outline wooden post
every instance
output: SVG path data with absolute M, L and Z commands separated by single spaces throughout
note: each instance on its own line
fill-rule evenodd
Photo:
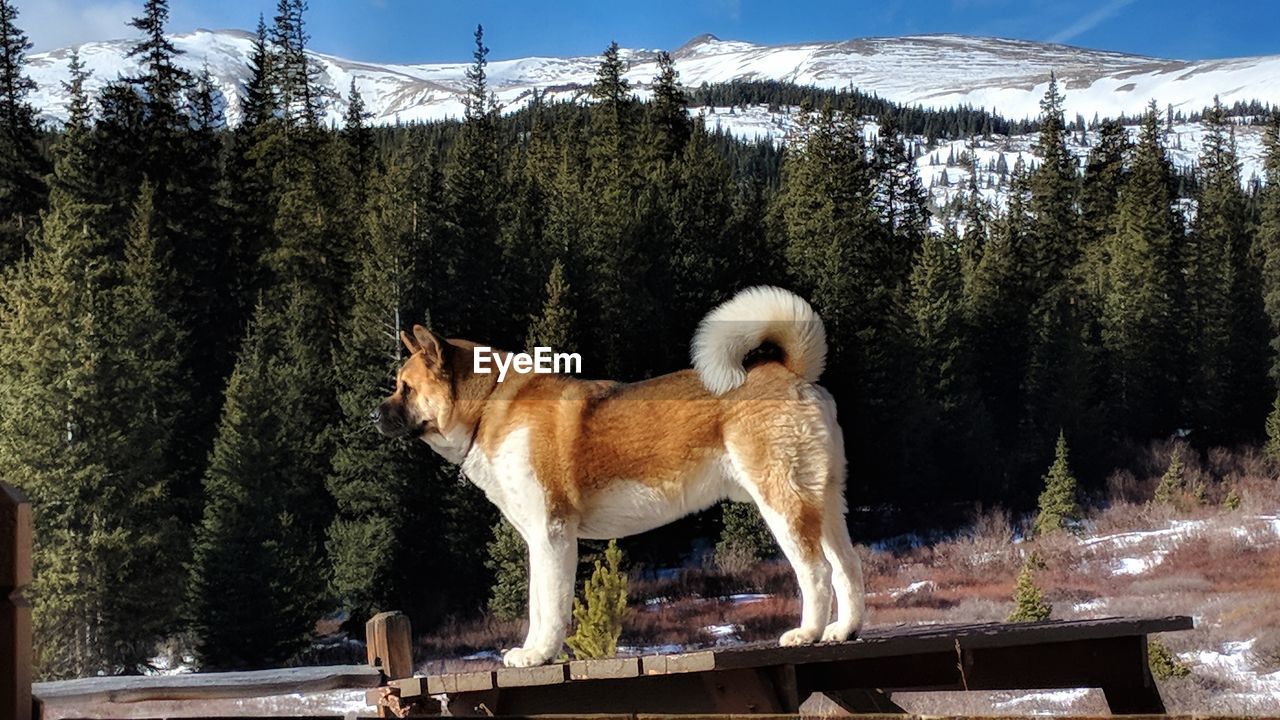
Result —
M 383 612 L 369 619 L 366 624 L 366 637 L 368 665 L 380 668 L 383 678 L 383 687 L 367 694 L 370 704 L 378 706 L 380 718 L 404 717 L 411 712 L 410 706 L 399 703 L 399 690 L 390 684 L 394 681 L 413 677 L 412 636 L 409 618 L 399 612 Z
M 23 589 L 32 581 L 32 526 L 30 505 L 19 491 L 0 482 L 0 720 L 34 720 L 31 686 L 32 678 L 32 636 L 30 607 L 23 596 Z
M 375 615 L 366 622 L 366 637 L 368 662 L 371 666 L 380 668 L 387 681 L 412 677 L 413 673 L 411 628 L 409 619 L 400 612 L 386 612 Z

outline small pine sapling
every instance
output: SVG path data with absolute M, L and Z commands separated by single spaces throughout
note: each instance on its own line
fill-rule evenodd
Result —
M 1013 598 L 1016 605 L 1008 618 L 1008 622 L 1035 622 L 1049 619 L 1051 615 L 1052 605 L 1045 600 L 1040 589 L 1035 583 L 1033 572 L 1044 567 L 1044 563 L 1036 552 L 1032 552 L 1023 565 L 1016 582 Z
M 1235 511 L 1240 509 L 1242 505 L 1242 499 L 1237 488 L 1233 486 L 1227 494 L 1223 502 L 1223 507 L 1229 511 Z
M 1070 470 L 1068 459 L 1068 449 L 1064 433 L 1060 432 L 1055 451 L 1055 460 L 1043 479 L 1045 485 L 1038 502 L 1039 510 L 1032 530 L 1036 536 L 1047 534 L 1072 525 L 1080 521 L 1082 514 L 1077 498 L 1078 482 Z
M 1175 446 L 1171 456 L 1170 463 L 1156 489 L 1154 496 L 1154 501 L 1159 504 L 1171 505 L 1177 501 L 1185 486 L 1185 467 L 1182 457 L 1182 446 Z
M 1172 678 L 1187 677 L 1190 673 L 1190 668 L 1168 649 L 1159 638 L 1151 637 L 1148 640 L 1148 660 L 1151 673 L 1157 680 L 1166 680 Z
M 585 585 L 582 599 L 575 598 L 573 613 L 576 630 L 566 641 L 577 659 L 591 659 L 615 656 L 627 607 L 627 578 L 620 568 L 622 553 L 615 540 L 611 540 L 605 552 L 605 562 L 596 561 L 592 576 Z

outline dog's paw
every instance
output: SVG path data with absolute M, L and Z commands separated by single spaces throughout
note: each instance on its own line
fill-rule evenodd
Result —
M 517 668 L 538 666 L 547 662 L 548 658 L 543 654 L 535 650 L 521 647 L 508 650 L 503 656 L 503 662 L 504 666 Z
M 791 646 L 799 646 L 812 644 L 818 639 L 820 630 L 813 628 L 808 628 L 800 627 L 788 631 L 781 636 L 779 640 L 779 645 L 784 647 Z
M 822 642 L 841 642 L 856 638 L 857 634 L 857 629 L 850 623 L 837 621 L 827 625 L 823 631 L 821 638 Z

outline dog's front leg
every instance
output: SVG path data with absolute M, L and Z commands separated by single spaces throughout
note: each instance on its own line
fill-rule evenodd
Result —
M 524 646 L 507 651 L 503 658 L 504 665 L 511 667 L 529 667 L 543 664 L 554 659 L 561 649 L 569 628 L 571 618 L 577 551 L 576 525 L 563 521 L 552 521 L 548 527 L 538 529 L 530 533 L 527 541 L 530 559 L 530 628 Z

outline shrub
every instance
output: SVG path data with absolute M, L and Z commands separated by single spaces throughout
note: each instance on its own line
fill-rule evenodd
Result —
M 1162 477 L 1156 489 L 1153 500 L 1158 503 L 1170 505 L 1175 503 L 1183 491 L 1185 484 L 1185 466 L 1182 459 L 1182 448 L 1179 444 L 1174 449 L 1167 468 Z
M 1178 677 L 1187 677 L 1190 673 L 1190 668 L 1168 649 L 1159 638 L 1151 637 L 1148 641 L 1148 659 L 1151 673 L 1156 679 L 1163 680 Z
M 1264 447 L 1264 451 L 1267 456 L 1273 460 L 1280 461 L 1280 393 L 1278 393 L 1273 403 L 1273 408 L 1266 421 L 1265 426 L 1267 439 Z
M 1077 522 L 1081 519 L 1081 510 L 1076 497 L 1078 485 L 1076 478 L 1072 475 L 1068 462 L 1068 449 L 1064 434 L 1060 432 L 1055 452 L 1055 459 L 1044 479 L 1045 486 L 1039 498 L 1039 512 L 1034 523 L 1034 534 L 1040 535 L 1052 532 Z
M 1233 486 L 1230 489 L 1223 502 L 1223 506 L 1230 511 L 1235 511 L 1240 509 L 1242 504 L 1242 500 L 1237 488 Z
M 577 659 L 588 659 L 610 657 L 617 653 L 617 643 L 622 631 L 622 624 L 627 608 L 627 577 L 620 569 L 622 554 L 615 540 L 611 540 L 605 552 L 605 563 L 596 560 L 592 576 L 585 585 L 582 600 L 575 598 L 573 613 L 576 626 L 575 632 L 566 641 Z
M 1052 607 L 1044 598 L 1041 591 L 1034 581 L 1033 571 L 1042 569 L 1043 564 L 1037 553 L 1031 552 L 1019 573 L 1015 586 L 1014 596 L 1015 608 L 1008 618 L 1008 622 L 1034 622 L 1050 619 Z

